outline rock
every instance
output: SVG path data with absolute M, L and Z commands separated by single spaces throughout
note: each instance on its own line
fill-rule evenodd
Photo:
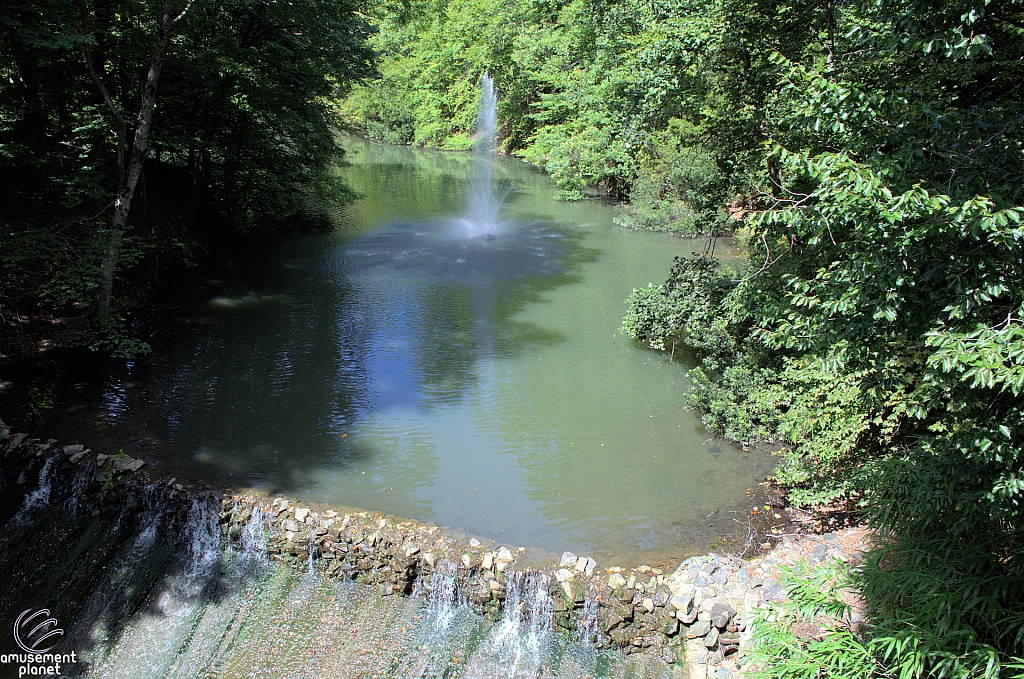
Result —
M 470 554 L 461 554 L 461 560 L 465 568 L 469 568 L 472 561 L 472 558 Z
M 633 593 L 629 590 L 625 588 L 618 588 L 614 590 L 613 594 L 616 599 L 622 602 L 627 603 L 631 602 L 633 598 Z
M 420 552 L 420 546 L 412 545 L 406 548 L 404 553 L 408 557 L 414 556 L 416 554 Z
M 568 581 L 573 578 L 573 573 L 564 568 L 558 570 L 555 574 L 556 578 L 558 582 L 563 583 Z
M 616 646 L 623 647 L 629 645 L 635 634 L 635 631 L 628 627 L 623 627 L 611 631 L 609 635 Z
M 425 561 L 429 567 L 434 568 L 436 562 L 435 555 L 431 552 L 427 552 L 423 557 Z
M 115 467 L 117 471 L 124 471 L 137 460 L 126 455 L 117 455 L 112 458 Z
M 608 579 L 608 584 L 613 590 L 624 587 L 627 581 L 618 573 L 612 573 Z
M 481 543 L 480 543 L 479 539 L 474 538 L 470 539 L 469 543 L 471 547 L 479 547 Z
M 21 433 L 16 435 L 9 446 L 8 445 L 7 452 L 9 453 L 16 449 L 27 437 L 29 435 L 26 433 Z
M 63 452 L 68 455 L 73 455 L 84 451 L 86 447 L 82 444 L 71 444 L 63 447 Z
M 649 613 L 653 613 L 655 609 L 655 605 L 653 599 L 649 597 L 642 599 L 642 604 L 643 608 L 647 610 Z
M 590 561 L 589 557 L 579 557 L 575 563 L 574 570 L 579 573 L 584 573 Z
M 691 639 L 705 636 L 710 632 L 711 626 L 709 621 L 697 621 L 692 626 L 687 629 L 686 636 Z
M 335 518 L 339 515 L 338 514 L 335 510 L 331 509 L 324 512 L 323 517 L 329 519 Z
M 710 611 L 712 624 L 720 630 L 725 629 L 730 621 L 736 613 L 735 609 L 731 605 L 719 602 L 714 604 Z
M 137 472 L 145 464 L 143 460 L 137 459 L 128 464 L 125 468 L 126 470 L 132 472 Z
M 592 558 L 588 558 L 588 562 L 585 571 L 585 575 L 590 576 L 596 567 L 596 561 Z
M 708 651 L 701 641 L 697 640 L 687 641 L 686 648 L 686 661 L 691 666 L 695 665 L 703 667 L 707 663 L 708 655 Z
M 679 593 L 669 599 L 669 604 L 678 610 L 687 612 L 693 608 L 694 598 L 694 594 L 692 593 Z
M 565 551 L 562 555 L 559 564 L 560 568 L 573 568 L 576 564 L 578 560 L 577 556 L 571 552 Z
M 281 522 L 281 526 L 284 530 L 296 533 L 300 530 L 300 525 L 296 520 L 290 519 L 286 519 Z
M 511 552 L 508 548 L 503 546 L 497 551 L 496 561 L 500 563 L 501 562 L 510 563 L 514 561 L 514 557 Z
M 674 635 L 678 632 L 679 626 L 679 621 L 674 617 L 663 617 L 659 630 L 663 634 L 670 636 Z
M 69 456 L 69 461 L 76 464 L 85 458 L 89 453 L 82 451 Z
M 719 636 L 719 632 L 717 628 L 711 626 L 710 630 L 704 638 L 703 643 L 708 649 L 713 648 L 717 644 Z
M 301 523 L 305 523 L 310 513 L 310 509 L 305 507 L 301 508 L 297 508 L 295 511 L 295 520 Z
M 706 610 L 701 610 L 696 618 L 700 621 L 710 623 L 711 619 L 711 615 L 710 611 Z
M 101 453 L 96 455 L 96 462 L 97 466 L 102 467 L 106 463 L 110 456 Z
M 481 567 L 485 570 L 490 570 L 493 565 L 493 554 L 489 552 L 484 555 L 482 560 Z

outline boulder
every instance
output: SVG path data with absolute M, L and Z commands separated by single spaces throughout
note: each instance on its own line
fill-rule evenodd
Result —
M 710 622 L 704 621 L 697 621 L 692 626 L 687 629 L 686 636 L 691 639 L 696 638 L 703 637 L 709 633 L 711 628 Z
M 301 508 L 297 508 L 295 511 L 295 520 L 301 523 L 305 523 L 310 513 L 310 509 L 305 507 Z
M 710 611 L 712 624 L 717 628 L 721 630 L 725 629 L 728 625 L 730 621 L 736 613 L 735 609 L 728 604 L 719 602 L 713 605 Z
M 576 565 L 578 561 L 578 557 L 571 552 L 565 551 L 562 555 L 559 564 L 560 568 L 572 568 Z

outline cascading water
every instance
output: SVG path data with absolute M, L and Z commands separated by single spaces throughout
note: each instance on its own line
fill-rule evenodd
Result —
M 482 79 L 478 118 L 475 139 L 473 172 L 469 200 L 467 226 L 471 236 L 492 235 L 497 225 L 497 215 L 504 198 L 504 192 L 493 190 L 494 158 L 496 146 L 496 118 L 497 96 L 492 79 L 486 72 Z
M 509 578 L 505 604 L 502 616 L 476 654 L 471 659 L 466 673 L 468 677 L 518 678 L 532 678 L 543 674 L 542 669 L 550 665 L 555 652 L 555 638 L 552 627 L 553 619 L 553 602 L 548 590 L 549 578 L 545 573 L 513 573 Z
M 37 489 L 26 496 L 21 508 L 13 519 L 15 525 L 22 525 L 27 521 L 29 516 L 33 511 L 48 505 L 50 501 L 51 485 L 50 473 L 57 456 L 52 456 L 47 458 L 39 474 L 39 484 Z

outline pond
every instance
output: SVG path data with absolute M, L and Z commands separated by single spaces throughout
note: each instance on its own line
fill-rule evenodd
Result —
M 683 406 L 686 366 L 639 346 L 619 331 L 631 289 L 664 280 L 673 257 L 704 249 L 705 241 L 626 231 L 612 223 L 617 209 L 600 201 L 560 202 L 550 180 L 523 162 L 497 158 L 493 180 L 507 192 L 496 222 L 481 229 L 466 220 L 474 156 L 392 147 L 346 138 L 349 165 L 337 170 L 362 197 L 338 216 L 334 232 L 296 238 L 257 256 L 191 273 L 170 294 L 171 308 L 152 325 L 154 353 L 90 379 L 79 378 L 42 422 L 102 438 L 152 462 L 154 476 L 186 476 L 319 502 L 381 511 L 453 527 L 507 543 L 591 555 L 604 564 L 671 563 L 747 528 L 748 492 L 772 470 L 772 455 L 717 442 Z M 719 242 L 718 254 L 739 257 Z

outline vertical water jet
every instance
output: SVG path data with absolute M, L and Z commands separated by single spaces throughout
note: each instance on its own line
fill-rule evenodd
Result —
M 491 76 L 486 72 L 482 78 L 479 111 L 475 139 L 473 172 L 471 186 L 467 224 L 471 236 L 492 234 L 497 222 L 497 215 L 504 197 L 502 192 L 495 193 L 493 186 L 494 157 L 496 146 L 496 116 L 497 96 Z

